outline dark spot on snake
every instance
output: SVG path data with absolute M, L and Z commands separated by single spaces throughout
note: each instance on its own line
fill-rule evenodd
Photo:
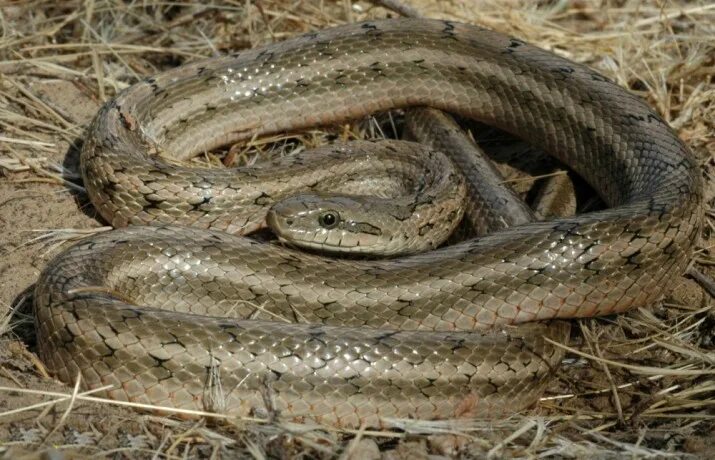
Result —
M 501 363 L 506 365 L 509 370 L 514 373 L 516 373 L 518 372 L 516 368 L 514 368 L 508 360 L 502 360 Z M 526 363 L 523 361 L 518 361 L 525 367 L 526 367 Z
M 159 205 L 165 201 L 161 199 L 151 198 L 147 196 L 144 196 L 144 198 L 147 202 L 148 203 L 142 206 L 142 210 L 145 212 L 149 211 L 153 209 L 160 209 Z
M 382 235 L 382 231 L 380 228 L 368 223 L 364 222 L 360 222 L 358 223 L 356 222 L 351 225 L 346 225 L 345 229 L 353 233 L 361 233 L 379 236 Z
M 554 226 L 554 230 L 562 232 L 559 239 L 562 240 L 569 236 L 583 236 L 575 230 L 579 227 L 579 223 L 573 222 L 562 222 L 558 223 Z
M 71 344 L 78 335 L 74 334 L 71 329 L 70 329 L 68 324 L 65 324 L 63 328 L 66 332 L 68 337 L 62 340 L 64 344 Z
M 303 268 L 302 264 L 298 263 L 299 262 L 289 260 L 285 260 L 277 264 L 278 267 L 286 268 L 290 268 L 291 270 L 289 271 L 299 271 L 303 269 Z
M 221 330 L 230 335 L 234 335 L 233 334 L 232 330 L 235 330 L 240 331 L 245 329 L 236 322 L 234 321 L 224 321 L 222 322 L 217 323 L 217 328 L 218 326 Z
M 151 85 L 156 83 L 156 78 L 154 77 L 148 77 L 144 79 L 144 82 Z
M 168 330 L 164 331 L 174 339 L 172 341 L 162 342 L 161 343 L 162 346 L 173 344 L 177 344 L 181 346 L 182 348 L 186 348 L 185 344 L 183 344 L 177 336 Z
M 454 352 L 460 349 L 464 348 L 465 340 L 462 338 L 449 338 L 446 342 L 451 342 L 449 346 L 450 346 L 450 352 Z
M 116 356 L 116 352 L 117 352 L 119 348 L 114 348 L 110 343 L 105 341 L 104 344 L 107 348 L 105 352 L 104 352 L 99 355 L 103 358 L 111 358 Z
M 525 42 L 519 39 L 513 37 L 508 40 L 510 40 L 509 44 L 505 50 L 500 53 L 506 55 L 514 53 L 517 48 L 526 44 Z
M 196 203 L 191 205 L 193 211 L 200 211 L 201 206 L 205 205 L 210 203 L 212 199 L 212 196 L 205 196 L 200 203 Z
M 212 75 L 209 76 L 205 78 L 205 82 L 211 84 L 223 84 L 223 79 L 220 77 L 212 74 Z
M 394 330 L 396 331 L 388 331 L 384 333 L 378 335 L 374 338 L 378 341 L 382 341 L 395 336 L 395 335 L 399 334 L 399 331 Z
M 662 124 L 667 124 L 658 114 L 650 113 L 647 116 L 648 123 L 649 122 L 656 122 Z M 687 161 L 686 157 L 685 159 L 684 157 L 682 161 L 687 162 Z
M 274 55 L 274 53 L 267 50 L 263 50 L 257 55 L 257 59 L 262 59 L 264 60 L 264 64 L 269 61 L 273 59 Z
M 77 313 L 74 306 L 71 308 L 67 308 L 66 311 L 68 311 L 72 316 L 76 322 L 80 322 L 80 318 Z
M 121 333 L 113 326 L 112 322 L 106 322 L 107 326 L 109 327 L 113 334 L 118 335 Z M 101 336 L 101 333 L 100 334 Z
M 208 235 L 208 240 L 212 241 L 213 242 L 223 243 L 225 242 L 223 238 L 216 233 L 211 233 L 209 234 Z
M 235 342 L 233 343 L 239 342 L 238 336 L 236 335 L 232 329 L 236 329 L 235 325 L 231 325 L 231 327 L 222 328 L 222 329 L 225 333 L 229 335 L 230 339 L 230 342 Z
M 419 228 L 419 235 L 422 236 L 423 236 L 429 232 L 434 226 L 435 225 L 431 223 L 427 223 Z
M 324 332 L 318 329 L 313 329 L 308 332 L 309 337 L 310 335 L 310 340 L 317 342 L 326 347 L 330 345 L 322 338 L 326 335 L 325 334 Z
M 172 357 L 166 358 L 161 358 L 155 355 L 150 351 L 146 353 L 151 357 L 151 358 L 155 360 L 157 365 L 163 367 L 164 364 L 172 359 Z
M 356 393 L 359 394 L 363 392 L 364 386 L 362 382 L 362 378 L 365 377 L 359 373 L 350 376 L 345 379 L 345 383 L 347 383 L 354 387 Z M 353 381 L 358 380 L 357 384 Z
M 102 189 L 106 194 L 111 195 L 115 192 L 117 188 L 118 182 L 111 180 L 110 180 L 102 185 Z
M 666 254 L 671 254 L 672 252 L 676 252 L 673 250 L 678 249 L 673 247 L 675 240 L 671 239 L 662 249 L 663 253 Z
M 412 306 L 412 302 L 408 300 L 397 299 L 394 303 L 395 306 L 399 305 L 399 306 L 396 311 L 398 314 L 404 316 L 403 314 L 403 310 L 407 308 Z
M 628 119 L 636 121 L 645 121 L 646 118 L 644 116 L 640 115 L 631 114 L 627 114 L 626 117 Z
M 141 318 L 143 315 L 142 311 L 138 309 L 134 308 L 125 308 L 121 310 L 121 312 L 123 319 Z M 126 314 L 131 312 L 131 315 Z
M 375 62 L 368 66 L 368 67 L 371 71 L 376 73 L 379 76 L 385 76 L 384 74 L 384 70 L 381 66 L 380 68 L 381 63 L 379 62 Z
M 568 75 L 572 74 L 575 70 L 573 68 L 564 66 L 560 67 L 552 69 L 551 68 L 551 72 L 561 76 L 560 77 L 559 80 L 566 80 Z
M 264 192 L 261 192 L 260 196 L 259 196 L 254 200 L 254 204 L 261 206 L 266 206 L 270 205 L 274 202 L 273 201 L 272 197 Z
M 593 81 L 604 82 L 611 83 L 611 81 L 606 77 L 600 74 L 596 73 L 591 73 L 590 76 Z
M 641 266 L 641 262 L 637 260 L 636 260 L 642 253 L 641 254 L 641 249 L 637 249 L 635 252 L 629 255 L 625 258 L 626 262 L 626 264 L 635 266 L 638 268 L 642 267 Z
M 552 374 L 556 372 L 560 362 L 556 362 L 556 369 L 551 365 L 551 361 L 548 357 L 544 357 L 541 353 L 537 353 L 529 344 L 528 342 L 522 339 L 518 339 L 521 343 L 521 348 L 529 352 L 531 356 L 542 362 L 544 364 L 549 368 L 549 374 Z M 557 353 L 558 351 L 557 347 L 552 347 L 551 350 L 552 353 Z M 537 377 L 535 372 L 531 377 Z

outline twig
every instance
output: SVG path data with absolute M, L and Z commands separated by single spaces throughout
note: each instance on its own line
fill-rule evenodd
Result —
M 411 6 L 397 0 L 374 0 L 374 3 L 387 9 L 395 12 L 403 16 L 411 18 L 417 18 L 422 17 L 418 10 Z
M 692 265 L 686 270 L 686 274 L 695 280 L 711 297 L 715 297 L 715 281 L 710 277 L 697 269 Z

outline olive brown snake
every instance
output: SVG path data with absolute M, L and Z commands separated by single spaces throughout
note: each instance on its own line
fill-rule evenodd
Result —
M 687 265 L 701 222 L 701 181 L 695 160 L 668 125 L 640 99 L 586 67 L 498 33 L 448 21 L 405 19 L 366 22 L 317 32 L 266 47 L 185 65 L 134 85 L 102 108 L 89 129 L 81 157 L 83 179 L 95 207 L 113 226 L 124 228 L 85 239 L 53 260 L 38 280 L 35 297 L 39 355 L 60 379 L 73 382 L 79 371 L 86 387 L 114 386 L 106 393 L 113 398 L 181 408 L 207 409 L 242 415 L 276 412 L 284 416 L 342 426 L 381 425 L 387 417 L 444 418 L 509 414 L 533 404 L 563 354 L 544 339 L 564 341 L 567 329 L 562 322 L 534 322 L 539 320 L 593 316 L 621 312 L 655 302 Z M 288 160 L 289 168 L 278 174 L 272 166 L 249 171 L 176 167 L 155 154 L 169 152 L 180 160 L 225 143 L 358 118 L 378 111 L 409 106 L 429 106 L 475 119 L 517 135 L 568 164 L 599 193 L 610 209 L 576 217 L 514 226 L 493 234 L 424 253 L 383 260 L 332 259 L 224 233 L 250 231 L 260 226 L 270 205 L 310 174 L 301 160 Z M 220 380 L 225 396 L 212 398 L 211 374 Z

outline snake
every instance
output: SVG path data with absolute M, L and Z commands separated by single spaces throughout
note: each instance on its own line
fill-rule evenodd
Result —
M 648 306 L 662 297 L 690 260 L 702 220 L 702 179 L 694 156 L 664 120 L 645 101 L 590 68 L 501 33 L 448 20 L 386 19 L 345 25 L 314 32 L 263 47 L 185 64 L 134 84 L 101 108 L 87 130 L 80 157 L 82 179 L 98 213 L 117 229 L 89 237 L 56 256 L 39 276 L 34 295 L 39 357 L 59 379 L 102 390 L 106 397 L 179 410 L 220 412 L 234 416 L 277 417 L 341 427 L 388 426 L 393 419 L 491 418 L 522 412 L 533 406 L 558 368 L 569 333 L 567 319 L 613 314 Z M 297 191 L 295 182 L 307 180 L 306 192 L 322 198 L 335 184 L 313 190 L 337 166 L 324 160 L 308 167 L 304 156 L 247 168 L 211 168 L 178 162 L 222 145 L 359 119 L 379 111 L 426 106 L 481 122 L 517 136 L 568 165 L 598 193 L 608 208 L 567 218 L 519 223 L 460 242 L 417 253 L 384 258 L 335 257 L 244 236 L 263 227 L 271 207 Z M 360 144 L 361 148 L 401 149 L 395 140 Z M 331 227 L 338 218 L 319 214 L 312 224 Z M 447 195 L 441 202 L 450 212 L 457 202 Z M 420 178 L 411 184 L 420 193 Z

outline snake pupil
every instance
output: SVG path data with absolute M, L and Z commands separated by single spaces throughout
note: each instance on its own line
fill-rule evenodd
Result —
M 338 221 L 337 214 L 333 212 L 327 212 L 319 215 L 319 223 L 322 227 L 330 229 L 336 226 Z

